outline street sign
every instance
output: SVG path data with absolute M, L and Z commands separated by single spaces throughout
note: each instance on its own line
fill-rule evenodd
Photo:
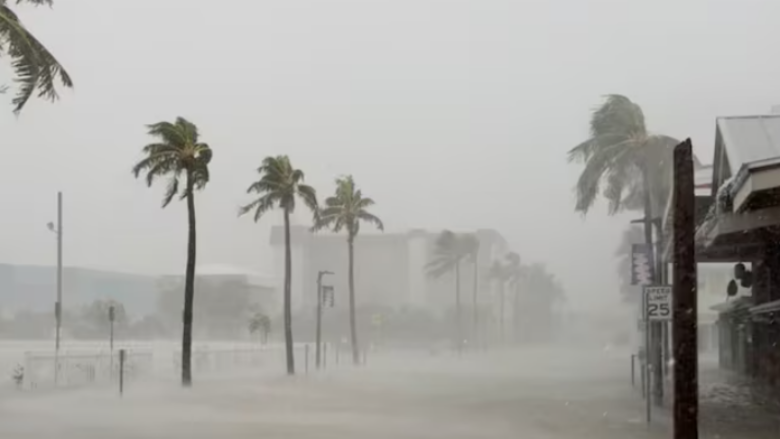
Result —
M 652 283 L 654 276 L 653 277 L 652 249 L 650 245 L 646 244 L 632 244 L 631 261 L 631 285 L 648 285 Z
M 651 321 L 668 321 L 672 319 L 672 286 L 645 286 L 643 287 L 646 303 L 646 310 L 647 318 Z

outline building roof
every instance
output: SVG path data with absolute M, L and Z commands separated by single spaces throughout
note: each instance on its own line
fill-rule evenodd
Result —
M 717 128 L 721 136 L 732 175 L 736 175 L 743 166 L 780 157 L 780 114 L 771 114 L 769 115 L 722 117 L 716 119 Z

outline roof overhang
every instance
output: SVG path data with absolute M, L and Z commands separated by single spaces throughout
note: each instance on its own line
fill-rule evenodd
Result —
M 744 165 L 736 175 L 731 188 L 734 212 L 742 212 L 775 204 L 780 195 L 780 157 Z

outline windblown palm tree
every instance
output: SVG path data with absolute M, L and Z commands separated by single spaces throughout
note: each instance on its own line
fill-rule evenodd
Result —
M 343 229 L 347 231 L 348 258 L 349 298 L 351 343 L 352 348 L 353 362 L 356 366 L 360 363 L 360 359 L 355 308 L 354 261 L 354 241 L 360 229 L 360 223 L 365 222 L 373 224 L 380 230 L 385 230 L 382 221 L 366 209 L 376 204 L 373 199 L 363 196 L 362 191 L 357 189 L 352 175 L 336 179 L 335 194 L 325 200 L 325 206 L 321 211 L 315 229 L 329 227 L 335 232 L 339 232 Z
M 498 306 L 498 312 L 499 316 L 498 320 L 499 330 L 499 339 L 503 342 L 505 339 L 505 318 L 506 314 L 505 309 L 505 288 L 508 281 L 511 277 L 511 272 L 509 269 L 507 264 L 499 260 L 494 260 L 489 269 L 488 276 L 497 284 Z
M 462 237 L 448 230 L 444 230 L 437 238 L 435 243 L 433 259 L 426 265 L 428 276 L 435 279 L 449 273 L 453 273 L 455 282 L 456 320 L 456 329 L 455 333 L 456 341 L 456 348 L 459 354 L 462 350 L 463 339 L 462 322 L 462 312 L 460 288 L 460 271 L 461 263 L 468 255 Z
M 285 269 L 284 292 L 284 324 L 287 374 L 293 375 L 295 371 L 293 349 L 291 290 L 292 265 L 291 254 L 290 215 L 295 211 L 296 203 L 296 198 L 300 198 L 306 207 L 314 213 L 315 224 L 317 223 L 318 207 L 315 188 L 304 184 L 304 172 L 294 168 L 288 157 L 284 156 L 266 157 L 257 171 L 260 178 L 249 186 L 247 193 L 259 195 L 254 201 L 240 208 L 239 216 L 254 211 L 254 221 L 256 222 L 268 211 L 277 207 L 283 210 L 285 233 Z
M 478 238 L 475 234 L 466 234 L 461 239 L 461 244 L 464 252 L 467 256 L 468 261 L 472 264 L 473 271 L 472 300 L 472 337 L 477 343 L 479 328 L 479 310 L 478 306 L 479 270 L 478 258 L 479 254 L 480 242 Z
M 519 338 L 521 312 L 519 308 L 520 302 L 521 285 L 525 271 L 518 253 L 510 252 L 505 256 L 506 263 L 504 267 L 506 271 L 505 275 L 512 290 L 512 296 L 513 300 L 512 305 L 513 332 L 516 342 Z
M 73 83 L 69 75 L 56 59 L 48 50 L 21 22 L 16 14 L 9 5 L 13 0 L 0 0 L 0 55 L 9 56 L 16 82 L 20 85 L 16 95 L 12 101 L 14 112 L 19 113 L 28 101 L 34 94 L 50 100 L 55 100 L 58 96 L 55 86 L 56 81 L 60 81 L 64 87 L 72 87 Z M 43 5 L 51 6 L 54 0 L 15 0 L 16 4 L 24 2 L 38 6 Z
M 248 327 L 250 334 L 262 333 L 262 343 L 267 344 L 269 335 L 271 330 L 271 320 L 269 316 L 261 312 L 255 312 L 250 318 L 248 323 Z
M 577 198 L 575 210 L 584 214 L 593 206 L 600 192 L 609 204 L 609 213 L 613 214 L 623 210 L 644 209 L 647 217 L 652 217 L 652 212 L 657 212 L 664 206 L 670 190 L 671 162 L 674 146 L 680 142 L 668 136 L 653 134 L 648 131 L 641 108 L 626 97 L 619 95 L 609 95 L 604 103 L 593 113 L 590 123 L 591 137 L 569 151 L 569 160 L 586 165 L 576 185 Z
M 134 166 L 132 171 L 136 178 L 145 171 L 147 185 L 151 186 L 157 177 L 168 177 L 168 183 L 161 207 L 166 207 L 176 195 L 187 202 L 188 220 L 188 243 L 185 276 L 182 347 L 182 386 L 190 386 L 192 381 L 191 370 L 191 352 L 196 252 L 196 220 L 194 198 L 194 191 L 203 189 L 210 179 L 208 166 L 212 158 L 212 151 L 209 145 L 200 141 L 197 126 L 180 116 L 174 123 L 160 122 L 148 126 L 148 134 L 159 141 L 147 145 L 142 149 L 146 156 Z M 180 180 L 184 178 L 184 189 L 180 191 Z

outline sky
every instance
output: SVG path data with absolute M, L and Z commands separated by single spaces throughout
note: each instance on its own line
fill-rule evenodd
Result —
M 17 6 L 20 17 L 72 73 L 76 86 L 55 103 L 33 100 L 18 118 L 11 113 L 10 95 L 0 96 L 4 154 L 0 164 L 0 263 L 54 264 L 55 238 L 45 225 L 56 218 L 56 191 L 64 191 L 64 257 L 67 265 L 143 273 L 175 273 L 185 269 L 186 217 L 184 202 L 160 209 L 163 187 L 148 188 L 129 173 L 148 139 L 144 125 L 181 116 L 195 122 L 214 152 L 209 186 L 197 197 L 199 264 L 232 264 L 270 273 L 269 226 L 281 222 L 281 213 L 273 212 L 258 224 L 236 215 L 238 206 L 250 200 L 245 192 L 263 156 L 287 154 L 322 195 L 332 192 L 335 177 L 351 173 L 363 191 L 377 201 L 375 212 L 390 230 L 495 228 L 527 262 L 545 262 L 563 282 L 574 307 L 605 308 L 618 299 L 614 251 L 632 213 L 608 218 L 603 204 L 585 218 L 573 212 L 573 187 L 581 168 L 567 163 L 566 152 L 586 137 L 589 114 L 606 93 L 624 94 L 642 106 L 650 130 L 680 138 L 691 137 L 700 160 L 711 163 L 716 116 L 764 113 L 780 101 L 780 60 L 773 56 L 780 30 L 776 24 L 780 3 L 770 0 L 469 0 L 153 0 L 58 0 L 53 9 Z M 10 71 L 2 63 L 0 81 L 10 83 Z

